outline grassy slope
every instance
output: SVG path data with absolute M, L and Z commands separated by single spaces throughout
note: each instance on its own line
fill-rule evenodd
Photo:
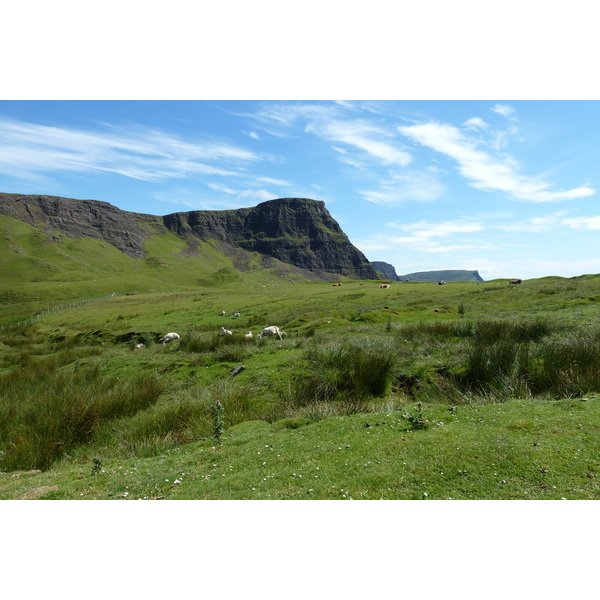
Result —
M 91 463 L 64 462 L 60 467 L 41 474 L 0 475 L 0 498 L 15 498 L 34 488 L 58 485 L 58 490 L 46 493 L 45 498 L 96 499 L 123 498 L 212 499 L 598 499 L 600 495 L 600 431 L 600 398 L 584 400 L 510 402 L 500 405 L 461 408 L 451 412 L 441 405 L 426 407 L 425 413 L 435 425 L 425 431 L 406 431 L 407 422 L 396 412 L 330 418 L 291 430 L 288 423 L 246 422 L 228 430 L 223 445 L 215 449 L 209 441 L 187 444 L 152 459 L 104 460 L 101 472 L 92 475 Z
M 235 288 L 244 282 L 248 285 L 272 284 L 281 281 L 275 270 L 259 270 L 241 273 L 235 270 L 232 261 L 210 243 L 194 241 L 194 251 L 190 251 L 186 242 L 173 234 L 156 235 L 145 242 L 146 259 L 131 258 L 107 243 L 91 238 L 72 239 L 58 235 L 45 235 L 24 223 L 9 217 L 0 216 L 0 300 L 0 324 L 8 324 L 26 320 L 47 309 L 79 301 L 97 298 L 112 294 L 163 292 L 175 290 L 187 290 L 217 286 Z
M 102 455 L 104 473 L 90 475 L 90 456 L 83 452 L 40 474 L 0 475 L 0 498 L 13 498 L 33 488 L 59 484 L 59 490 L 45 497 L 74 498 L 166 497 L 193 498 L 600 498 L 598 449 L 599 400 L 591 394 L 588 401 L 569 399 L 556 401 L 518 400 L 484 406 L 464 406 L 451 413 L 446 405 L 426 405 L 425 416 L 435 424 L 427 431 L 404 431 L 406 422 L 397 411 L 329 418 L 295 429 L 288 429 L 290 422 L 248 422 L 228 429 L 222 446 L 214 451 L 209 441 L 186 444 L 153 458 L 122 459 L 108 452 Z M 263 325 L 277 323 L 289 330 L 290 339 L 247 357 L 246 375 L 261 387 L 275 371 L 284 377 L 299 355 L 293 338 L 313 328 L 340 336 L 357 334 L 377 325 L 417 322 L 457 320 L 461 318 L 551 316 L 566 323 L 589 323 L 597 318 L 600 298 L 600 277 L 590 276 L 574 279 L 546 278 L 511 287 L 504 281 L 475 284 L 395 284 L 388 290 L 379 290 L 376 282 L 347 282 L 339 289 L 326 284 L 281 284 L 264 287 L 240 280 L 235 288 L 206 288 L 167 294 L 149 293 L 117 298 L 47 315 L 38 324 L 35 335 L 42 338 L 95 331 L 117 334 L 151 331 L 157 333 L 194 327 L 214 333 L 223 324 L 243 334 L 248 328 L 258 332 Z M 157 372 L 167 380 L 185 386 L 197 386 L 226 375 L 236 362 L 215 362 L 198 369 L 189 357 L 173 348 L 152 347 L 148 353 L 132 353 L 124 343 L 110 345 L 82 362 L 96 362 L 112 376 L 128 376 L 141 370 Z M 5 358 L 24 349 L 33 357 L 36 348 L 24 337 L 22 346 L 3 346 Z M 243 313 L 237 321 L 230 317 L 234 310 Z M 40 353 L 50 350 L 40 343 Z

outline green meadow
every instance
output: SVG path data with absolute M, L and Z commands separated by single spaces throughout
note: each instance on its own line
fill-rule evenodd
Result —
M 9 233 L 39 272 L 39 282 L 15 277 L 0 286 L 0 440 L 0 498 L 91 499 L 600 499 L 600 276 L 550 277 L 509 285 L 507 279 L 480 283 L 391 283 L 390 289 L 380 289 L 377 281 L 309 282 L 273 269 L 234 270 L 230 259 L 208 248 L 202 258 L 175 256 L 177 239 L 153 239 L 155 260 L 113 259 L 111 249 L 91 240 L 74 241 L 61 274 L 45 266 L 31 230 Z M 81 279 L 74 262 L 78 244 L 95 244 L 94 279 Z M 256 339 L 262 328 L 274 324 L 286 332 L 282 339 Z M 174 330 L 182 340 L 163 345 L 160 337 Z M 31 324 L 8 326 L 37 317 Z M 220 336 L 221 326 L 233 335 Z

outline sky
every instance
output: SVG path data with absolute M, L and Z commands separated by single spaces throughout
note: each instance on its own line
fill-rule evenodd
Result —
M 303 100 L 0 100 L 0 188 L 2 192 L 51 195 L 107 201 L 123 210 L 158 215 L 182 211 L 235 209 L 282 197 L 321 199 L 353 243 L 371 260 L 392 263 L 398 274 L 441 269 L 477 269 L 485 280 L 503 277 L 533 278 L 554 275 L 566 277 L 600 272 L 600 219 L 598 167 L 600 160 L 600 102 L 593 100 Z

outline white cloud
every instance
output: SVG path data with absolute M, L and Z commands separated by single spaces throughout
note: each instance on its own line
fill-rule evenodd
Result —
M 361 120 L 347 121 L 330 119 L 314 121 L 307 124 L 305 130 L 318 136 L 334 142 L 341 142 L 359 149 L 380 160 L 385 164 L 390 165 L 407 166 L 412 160 L 411 155 L 392 144 L 382 140 L 381 137 L 390 137 L 389 132 L 370 123 Z
M 513 107 L 506 105 L 497 104 L 490 109 L 491 110 L 505 117 L 515 119 L 517 118 L 512 116 L 517 112 Z
M 446 187 L 436 178 L 434 173 L 428 172 L 393 173 L 390 179 L 380 182 L 380 190 L 357 190 L 367 201 L 380 205 L 389 206 L 394 206 L 408 201 L 427 202 L 438 200 L 446 193 Z
M 478 117 L 473 117 L 464 122 L 463 124 L 467 129 L 478 130 L 483 129 L 487 129 L 488 125 L 485 121 Z
M 213 190 L 219 192 L 225 193 L 230 195 L 237 194 L 237 191 L 225 185 L 220 183 L 208 182 L 206 185 Z
M 230 176 L 239 174 L 246 164 L 260 160 L 258 155 L 241 147 L 222 140 L 207 140 L 200 142 L 189 142 L 179 137 L 156 130 L 140 128 L 131 128 L 126 135 L 113 127 L 105 125 L 101 130 L 91 131 L 53 127 L 31 123 L 2 119 L 0 123 L 0 172 L 13 176 L 17 170 L 22 176 L 31 173 L 64 171 L 77 172 L 108 172 L 139 180 L 156 181 L 177 177 L 200 175 L 217 175 Z
M 388 223 L 388 227 L 404 231 L 407 235 L 378 234 L 356 244 L 364 251 L 374 251 L 400 249 L 407 251 L 415 251 L 442 254 L 453 253 L 466 250 L 480 249 L 484 246 L 480 243 L 470 242 L 465 239 L 468 234 L 478 233 L 485 230 L 485 226 L 478 221 L 461 220 L 436 223 L 421 221 L 410 224 Z M 455 241 L 453 236 L 459 236 L 459 240 Z
M 578 230 L 600 230 L 600 216 L 593 217 L 576 217 L 568 219 L 563 220 L 562 224 Z
M 290 187 L 294 185 L 294 184 L 284 180 L 271 178 L 269 177 L 259 177 L 258 176 L 257 181 L 264 183 L 275 185 L 283 186 L 286 187 Z
M 522 176 L 517 173 L 517 164 L 513 159 L 507 156 L 498 157 L 479 149 L 479 143 L 467 137 L 456 127 L 441 123 L 429 122 L 416 125 L 398 127 L 401 133 L 414 141 L 452 158 L 458 163 L 458 169 L 462 176 L 466 178 L 471 186 L 486 191 L 496 190 L 505 192 L 517 199 L 533 202 L 542 202 L 577 199 L 594 194 L 595 190 L 586 185 L 568 190 L 552 190 L 551 184 Z

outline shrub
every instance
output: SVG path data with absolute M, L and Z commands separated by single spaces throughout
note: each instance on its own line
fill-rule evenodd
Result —
M 369 398 L 383 396 L 386 392 L 392 379 L 396 360 L 395 352 L 390 348 L 367 342 L 360 344 L 349 341 L 339 342 L 322 342 L 316 341 L 305 353 L 308 366 L 295 383 L 292 393 L 294 403 L 299 406 L 322 402 L 338 401 L 344 403 L 350 412 L 362 411 L 364 401 Z
M 4 453 L 1 457 L 0 467 L 7 470 L 22 469 L 47 469 L 55 462 L 78 446 L 89 442 L 98 426 L 104 421 L 123 415 L 129 415 L 154 403 L 162 392 L 162 386 L 156 378 L 146 376 L 124 381 L 110 380 L 99 376 L 97 369 L 84 370 L 56 371 L 44 374 L 35 378 L 20 376 L 3 377 L 0 381 L 0 420 L 2 424 L 0 432 Z

